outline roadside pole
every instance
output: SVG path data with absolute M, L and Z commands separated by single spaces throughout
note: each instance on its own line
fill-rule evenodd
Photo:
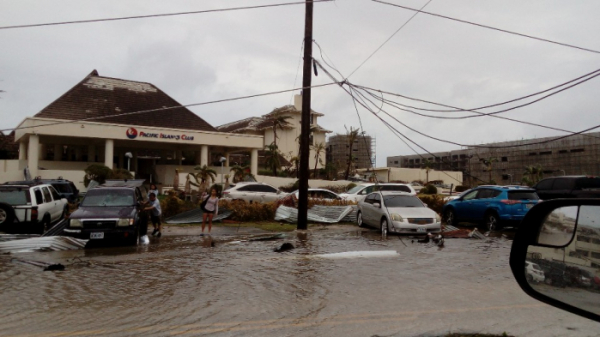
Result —
M 308 181 L 309 175 L 308 166 L 310 150 L 309 145 L 310 122 L 311 100 L 311 95 L 312 47 L 313 6 L 312 0 L 306 0 L 305 23 L 304 53 L 303 76 L 302 105 L 301 131 L 300 144 L 299 190 L 298 217 L 297 230 L 303 230 L 307 229 L 308 187 Z

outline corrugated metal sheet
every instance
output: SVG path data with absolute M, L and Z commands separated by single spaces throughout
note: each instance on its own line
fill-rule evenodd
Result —
M 166 219 L 165 218 L 165 223 L 170 224 L 179 224 L 198 223 L 202 223 L 203 219 L 203 211 L 199 208 L 179 214 Z M 219 212 L 219 214 L 213 218 L 213 221 L 219 221 L 224 219 L 230 216 L 232 212 L 225 210 L 226 211 Z
M 0 242 L 0 253 L 16 253 L 40 251 L 59 251 L 83 249 L 88 241 L 89 240 L 85 240 L 62 236 L 54 236 L 50 237 L 40 237 L 14 240 L 10 241 Z
M 340 213 L 346 210 L 347 207 L 351 207 L 351 212 L 346 215 L 340 222 L 356 222 L 357 212 L 357 205 L 341 206 L 333 206 L 315 205 L 309 210 L 316 212 L 320 214 L 323 212 L 331 212 L 331 214 L 338 212 Z
M 314 207 L 308 211 L 308 221 L 323 223 L 338 223 L 352 211 L 352 207 L 350 206 L 329 206 L 325 206 L 324 208 L 316 209 Z M 297 209 L 281 205 L 277 210 L 275 216 L 275 221 L 286 221 L 292 223 L 297 223 L 298 211 Z

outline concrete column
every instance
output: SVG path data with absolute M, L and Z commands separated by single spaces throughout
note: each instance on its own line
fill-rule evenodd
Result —
M 44 144 L 40 144 L 39 147 L 39 160 L 45 160 L 46 158 L 47 150 L 47 146 Z
M 208 146 L 204 145 L 202 145 L 201 149 L 200 162 L 200 166 L 208 165 Z
M 27 145 L 25 142 L 21 141 L 20 143 L 19 141 L 19 160 L 26 160 L 27 158 Z
M 231 166 L 230 165 L 230 156 L 229 152 L 226 152 L 224 157 L 226 158 L 225 165 L 227 167 Z
M 82 152 L 83 152 L 81 147 L 80 146 L 76 146 L 74 150 L 75 150 L 75 160 L 79 162 L 80 161 L 82 161 Z
M 106 139 L 105 143 L 104 160 L 104 165 L 110 168 L 111 170 L 113 167 L 114 147 L 114 140 L 110 139 Z
M 96 146 L 94 145 L 88 145 L 88 162 L 96 162 Z
M 56 161 L 60 161 L 62 160 L 63 146 L 58 144 L 56 144 L 54 145 L 54 149 L 53 160 Z
M 251 173 L 256 176 L 258 171 L 258 149 L 252 149 L 251 152 Z
M 31 176 L 33 178 L 38 176 L 39 154 L 39 136 L 34 134 L 29 135 L 28 154 L 27 158 L 28 160 L 28 165 Z

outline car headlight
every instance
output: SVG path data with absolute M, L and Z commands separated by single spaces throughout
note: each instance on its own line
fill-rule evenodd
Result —
M 69 222 L 69 226 L 72 227 L 79 227 L 79 228 L 83 227 L 83 226 L 82 222 L 78 219 L 70 219 Z
M 392 221 L 402 222 L 405 220 L 398 214 L 392 213 L 394 214 L 390 214 L 390 217 Z
M 133 225 L 134 221 L 134 219 L 130 218 L 123 218 L 118 220 L 117 225 L 118 226 L 124 227 L 125 226 Z
M 435 221 L 437 222 L 441 222 L 441 218 L 437 213 L 435 216 Z

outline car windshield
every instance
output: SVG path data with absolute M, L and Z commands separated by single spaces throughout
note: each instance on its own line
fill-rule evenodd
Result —
M 412 191 L 408 186 L 404 185 L 381 185 L 380 188 L 381 191 L 398 191 L 411 193 Z
M 536 191 L 508 191 L 508 199 L 511 200 L 539 200 L 539 199 L 538 195 L 534 192 Z
M 425 207 L 423 203 L 418 198 L 414 196 L 404 195 L 388 195 L 384 197 L 384 202 L 385 206 L 389 208 L 398 207 Z
M 13 206 L 16 205 L 25 205 L 31 202 L 29 193 L 28 192 L 28 188 L 18 188 L 10 187 L 8 188 L 4 188 L 0 189 L 0 202 L 6 203 Z
M 347 191 L 346 194 L 355 194 L 359 192 L 366 187 L 363 185 L 358 185 Z
M 92 189 L 94 190 L 88 191 L 84 199 L 81 204 L 81 206 L 92 207 L 100 207 L 123 206 L 130 206 L 134 205 L 134 196 L 132 191 L 127 189 Z

